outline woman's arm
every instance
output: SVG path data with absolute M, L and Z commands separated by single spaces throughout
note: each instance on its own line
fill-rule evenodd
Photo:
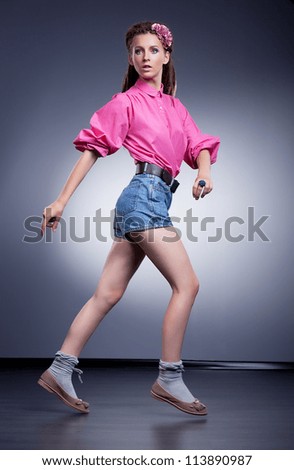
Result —
M 59 195 L 55 201 L 44 209 L 43 214 L 43 221 L 41 231 L 43 236 L 46 226 L 50 227 L 55 232 L 64 209 L 70 198 L 78 186 L 92 167 L 96 161 L 98 157 L 97 153 L 93 152 L 94 151 L 85 150 L 75 165 Z
M 201 195 L 202 198 L 207 194 L 211 192 L 213 188 L 213 185 L 211 177 L 211 159 L 209 151 L 206 149 L 202 149 L 197 158 L 198 170 L 198 174 L 193 186 L 193 196 L 197 201 Z M 199 185 L 199 180 L 204 180 L 206 184 L 204 189 Z M 203 189 L 203 193 L 202 190 Z

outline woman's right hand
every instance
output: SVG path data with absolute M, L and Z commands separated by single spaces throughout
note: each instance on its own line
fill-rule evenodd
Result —
M 43 219 L 41 228 L 41 232 L 42 236 L 44 235 L 46 227 L 48 227 L 52 229 L 52 231 L 56 231 L 59 222 L 63 212 L 64 208 L 64 206 L 60 201 L 56 200 L 55 202 L 44 208 L 43 215 Z

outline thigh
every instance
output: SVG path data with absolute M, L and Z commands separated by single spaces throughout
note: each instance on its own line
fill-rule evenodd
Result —
M 194 271 L 187 253 L 183 244 L 175 228 L 171 227 L 166 228 L 162 227 L 142 232 L 133 232 L 132 235 L 133 242 L 137 243 L 147 256 L 165 277 L 172 287 L 180 289 L 199 282 Z
M 115 239 L 107 258 L 103 269 L 97 289 L 106 286 L 112 290 L 119 292 L 125 290 L 129 281 L 139 267 L 145 256 L 145 254 L 139 246 L 124 239 Z

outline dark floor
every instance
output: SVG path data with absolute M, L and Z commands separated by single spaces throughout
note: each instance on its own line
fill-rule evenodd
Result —
M 85 450 L 147 450 L 170 450 L 217 450 L 242 449 L 279 450 L 294 449 L 294 370 L 208 370 L 188 369 L 185 375 L 185 381 L 193 392 L 208 406 L 209 414 L 205 417 L 197 417 L 185 414 L 167 404 L 152 399 L 149 394 L 149 390 L 157 374 L 156 369 L 150 367 L 96 368 L 84 368 L 84 385 L 75 382 L 78 395 L 90 402 L 91 410 L 89 415 L 81 415 L 63 405 L 61 401 L 45 391 L 36 383 L 42 369 L 1 369 L 0 407 L 1 411 L 0 430 L 0 449 Z

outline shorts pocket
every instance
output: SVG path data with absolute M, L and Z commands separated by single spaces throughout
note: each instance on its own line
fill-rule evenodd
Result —
M 141 182 L 137 180 L 133 180 L 135 181 L 131 181 L 129 185 L 123 190 L 117 201 L 116 206 L 116 210 L 117 214 L 124 215 L 125 215 L 135 210 L 136 210 L 139 190 L 141 185 Z
M 169 187 L 162 181 L 155 183 L 151 188 L 150 201 L 153 207 L 154 213 L 160 216 L 164 217 L 168 217 L 168 211 L 170 207 L 172 200 L 172 194 Z

